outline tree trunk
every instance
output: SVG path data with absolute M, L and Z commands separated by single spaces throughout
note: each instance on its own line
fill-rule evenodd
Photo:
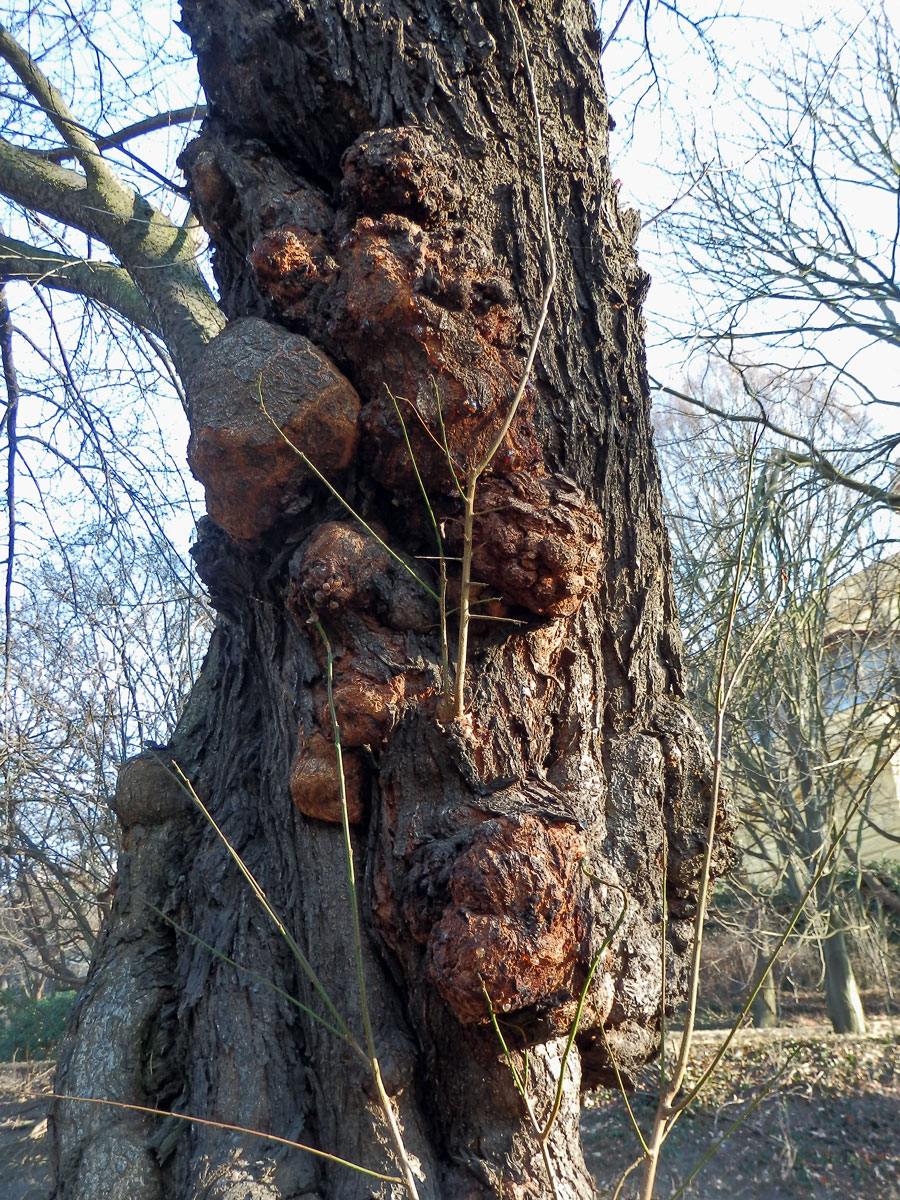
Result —
M 828 912 L 828 930 L 822 946 L 825 965 L 825 983 L 827 1012 L 835 1033 L 866 1034 L 865 1016 L 851 960 L 838 904 L 832 899 Z
M 771 955 L 771 940 L 765 931 L 766 915 L 762 907 L 756 907 L 754 914 L 753 924 L 756 930 L 757 952 L 750 986 L 752 991 L 763 979 L 760 988 L 752 1004 L 751 1013 L 754 1026 L 763 1028 L 774 1027 L 778 1025 L 778 1004 L 777 991 L 773 970 L 767 968 Z
M 778 1025 L 777 991 L 773 971 L 767 968 L 771 952 L 769 944 L 765 942 L 758 950 L 751 988 L 755 988 L 764 970 L 765 975 L 760 989 L 753 1002 L 751 1010 L 753 1026 L 760 1028 L 772 1028 Z
M 636 215 L 619 211 L 607 156 L 608 117 L 588 3 L 537 0 L 521 13 L 544 127 L 544 156 L 559 280 L 523 405 L 477 490 L 472 548 L 483 604 L 473 625 L 462 720 L 443 703 L 438 606 L 383 547 L 388 544 L 436 594 L 435 538 L 418 471 L 448 551 L 450 607 L 458 603 L 463 510 L 442 437 L 462 481 L 499 433 L 524 366 L 546 275 L 536 131 L 511 7 L 490 1 L 183 0 L 183 12 L 212 110 L 183 160 L 196 210 L 211 236 L 226 328 L 190 366 L 191 464 L 206 488 L 209 514 L 194 554 L 219 618 L 201 679 L 169 746 L 124 767 L 115 804 L 125 834 L 118 895 L 60 1060 L 58 1089 L 264 1130 L 394 1176 L 398 1170 L 367 1071 L 345 1043 L 284 998 L 329 1015 L 213 829 L 184 796 L 166 766 L 177 763 L 292 932 L 354 1036 L 363 1038 L 324 647 L 315 618 L 335 649 L 335 690 L 363 920 L 363 958 L 374 1041 L 423 1198 L 592 1196 L 578 1139 L 579 1089 L 612 1077 L 608 1045 L 626 1077 L 657 1048 L 665 887 L 668 1006 L 680 999 L 709 809 L 710 756 L 681 699 L 680 650 L 651 434 L 640 307 L 648 281 L 635 262 Z M 403 1187 L 238 1132 L 63 1101 L 54 1110 L 60 1200 L 401 1196 Z M 490 1020 L 489 1000 L 526 1082 L 539 1122 L 547 1118 L 577 1000 L 625 897 L 628 910 L 592 981 L 544 1159 Z M 728 866 L 729 822 L 720 815 L 714 872 Z M 310 460 L 366 520 L 368 532 L 309 468 Z

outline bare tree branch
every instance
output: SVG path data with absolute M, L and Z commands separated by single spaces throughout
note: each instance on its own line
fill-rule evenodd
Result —
M 102 151 L 123 146 L 126 142 L 149 133 L 183 124 L 188 124 L 205 119 L 209 107 L 201 103 L 193 106 L 163 112 L 133 123 L 113 134 L 101 136 L 96 134 L 90 134 L 98 150 Z M 52 162 L 59 163 L 75 156 L 71 147 L 63 147 L 43 152 L 43 156 Z
M 0 279 L 17 279 L 82 296 L 114 310 L 138 327 L 159 335 L 160 331 L 158 324 L 126 271 L 114 263 L 77 258 L 58 251 L 39 248 L 0 233 Z
M 900 493 L 865 481 L 843 471 L 817 449 L 809 438 L 798 431 L 788 429 L 771 420 L 760 402 L 758 412 L 751 414 L 721 408 L 698 397 L 663 384 L 654 378 L 650 381 L 657 392 L 676 398 L 723 420 L 757 426 L 761 425 L 781 437 L 799 443 L 807 449 L 803 452 L 786 449 L 776 453 L 776 459 L 784 464 L 809 467 L 824 479 L 866 496 L 893 511 L 900 512 Z M 885 439 L 885 449 L 889 450 L 900 444 L 900 434 L 895 438 Z
M 12 67 L 62 135 L 84 169 L 84 177 L 0 138 L 0 190 L 25 209 L 33 209 L 100 240 L 116 254 L 154 315 L 155 328 L 164 332 L 174 358 L 184 373 L 202 345 L 221 330 L 225 321 L 196 264 L 201 247 L 197 228 L 192 223 L 179 228 L 138 193 L 126 186 L 103 159 L 96 144 L 72 115 L 61 96 L 22 47 L 0 25 L 0 54 Z
M 98 192 L 120 192 L 126 188 L 102 157 L 98 146 L 72 114 L 62 96 L 23 47 L 0 24 L 0 56 L 7 61 L 28 91 L 41 107 L 80 163 L 91 186 Z

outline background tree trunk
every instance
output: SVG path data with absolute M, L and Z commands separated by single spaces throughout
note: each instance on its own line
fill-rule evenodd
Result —
M 750 983 L 751 990 L 756 987 L 762 977 L 762 984 L 751 1008 L 752 1020 L 755 1027 L 770 1028 L 778 1025 L 778 996 L 773 969 L 767 969 L 772 952 L 772 939 L 765 934 L 766 915 L 762 907 L 757 907 L 753 919 L 757 941 L 756 959 Z
M 864 1011 L 850 956 L 839 903 L 832 896 L 828 914 L 828 930 L 822 944 L 825 972 L 826 1008 L 835 1033 L 866 1034 L 866 1025 Z
M 209 513 L 194 554 L 220 619 L 200 682 L 169 746 L 124 767 L 115 804 L 126 838 L 114 908 L 59 1065 L 59 1091 L 151 1105 L 293 1137 L 378 1170 L 396 1171 L 365 1073 L 343 1043 L 287 1003 L 267 982 L 322 1008 L 212 829 L 196 815 L 164 764 L 178 763 L 287 923 L 354 1031 L 361 1029 L 321 639 L 308 620 L 315 611 L 336 650 L 336 691 L 364 900 L 365 960 L 376 1045 L 425 1197 L 549 1196 L 554 1194 L 488 1017 L 486 989 L 518 1057 L 529 1047 L 530 1090 L 545 1117 L 576 1002 L 592 959 L 619 913 L 624 888 L 629 914 L 595 975 L 549 1150 L 559 1196 L 593 1195 L 578 1136 L 579 1087 L 611 1077 L 600 1023 L 625 1075 L 655 1050 L 660 1018 L 663 887 L 667 890 L 667 1003 L 680 996 L 709 803 L 710 759 L 696 724 L 682 707 L 679 645 L 650 429 L 640 307 L 648 281 L 635 262 L 636 214 L 620 212 L 607 158 L 608 115 L 597 60 L 599 40 L 584 0 L 539 0 L 522 13 L 544 125 L 547 183 L 560 278 L 526 400 L 478 494 L 474 566 L 494 614 L 518 623 L 476 623 L 463 722 L 440 708 L 437 608 L 305 467 L 259 410 L 260 393 L 275 421 L 421 576 L 435 543 L 390 395 L 403 410 L 417 462 L 452 554 L 460 554 L 460 500 L 438 441 L 441 418 L 461 470 L 477 461 L 503 423 L 537 316 L 545 270 L 535 129 L 511 9 L 491 2 L 184 0 L 183 10 L 211 107 L 202 135 L 183 156 L 195 206 L 212 239 L 226 327 L 190 365 L 191 464 L 206 488 Z M 60 1198 L 398 1196 L 402 1190 L 240 1134 L 63 1102 L 54 1110 Z M 714 870 L 728 866 L 726 817 Z
M 778 1026 L 778 1012 L 777 991 L 772 970 L 767 968 L 771 953 L 770 943 L 766 942 L 758 949 L 754 972 L 751 982 L 751 989 L 756 986 L 764 970 L 766 974 L 759 992 L 754 1000 L 751 1010 L 753 1025 L 759 1028 L 769 1028 Z

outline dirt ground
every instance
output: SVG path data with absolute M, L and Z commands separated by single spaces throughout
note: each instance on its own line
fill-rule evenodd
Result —
M 46 1115 L 48 1102 L 45 1098 L 51 1089 L 53 1064 L 45 1063 L 31 1064 L 0 1064 L 0 1197 L 4 1200 L 48 1200 L 50 1179 L 47 1157 L 47 1128 Z
M 656 1192 L 657 1197 L 674 1197 L 709 1149 L 731 1128 L 738 1125 L 682 1195 L 693 1200 L 838 1200 L 900 1200 L 900 1020 L 872 1020 L 868 1037 L 836 1036 L 825 1026 L 805 1021 L 780 1030 L 742 1030 L 726 1059 L 696 1103 L 676 1125 L 663 1150 Z M 586 1157 L 597 1178 L 602 1200 L 612 1200 L 623 1173 L 640 1154 L 640 1146 L 620 1093 L 601 1092 L 589 1097 L 582 1124 Z M 659 1065 L 646 1068 L 630 1106 L 645 1135 L 652 1127 Z M 687 1080 L 690 1088 L 721 1043 L 724 1031 L 699 1032 Z M 637 1192 L 634 1172 L 619 1194 L 619 1200 L 631 1200 Z M 766 1094 L 756 1107 L 751 1107 L 762 1092 Z
M 744 1114 L 744 1120 L 682 1195 L 697 1200 L 839 1200 L 900 1200 L 900 1020 L 871 1022 L 872 1030 L 866 1038 L 837 1037 L 809 1020 L 776 1031 L 742 1031 L 724 1066 L 699 1101 L 676 1126 L 664 1150 L 656 1196 L 671 1198 L 712 1144 Z M 0 1066 L 0 1199 L 5 1200 L 47 1200 L 50 1187 L 46 1140 L 46 1095 L 51 1088 L 51 1064 Z M 622 1100 L 614 1091 L 589 1096 L 582 1121 L 586 1156 L 596 1176 L 602 1200 L 611 1200 L 622 1173 L 639 1154 L 639 1145 Z M 652 1124 L 657 1067 L 648 1067 L 631 1102 L 637 1122 L 646 1133 Z M 721 1035 L 709 1030 L 699 1033 L 688 1080 L 696 1079 L 714 1052 Z M 777 1081 L 763 1101 L 746 1115 L 754 1099 L 780 1071 Z M 635 1196 L 634 1174 L 621 1190 L 619 1200 Z

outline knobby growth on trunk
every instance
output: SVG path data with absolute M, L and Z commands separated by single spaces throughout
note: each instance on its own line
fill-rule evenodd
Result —
M 474 590 L 462 720 L 443 706 L 435 531 L 420 486 L 424 483 L 447 558 L 447 608 L 458 607 L 464 480 L 501 430 L 525 362 L 546 278 L 535 128 L 513 15 L 506 4 L 391 0 L 183 0 L 183 12 L 210 104 L 202 132 L 182 157 L 195 209 L 212 242 L 225 329 L 178 350 L 191 418 L 190 465 L 206 489 L 208 511 L 194 553 L 219 617 L 201 680 L 167 749 L 142 754 L 122 768 L 116 803 L 125 843 L 115 904 L 60 1062 L 58 1090 L 197 1115 L 300 1140 L 377 1170 L 395 1172 L 389 1139 L 364 1070 L 341 1041 L 290 1005 L 274 985 L 321 1012 L 321 1003 L 213 831 L 187 800 L 167 764 L 177 763 L 278 910 L 352 1028 L 361 1026 L 341 838 L 338 774 L 319 621 L 334 651 L 334 695 L 363 901 L 365 968 L 378 1058 L 425 1198 L 589 1196 L 593 1190 L 578 1141 L 579 1090 L 642 1064 L 659 1041 L 664 938 L 668 1008 L 681 996 L 709 808 L 710 755 L 682 703 L 679 643 L 650 427 L 640 308 L 649 281 L 635 261 L 636 214 L 620 211 L 607 157 L 609 118 L 598 65 L 599 38 L 584 0 L 535 0 L 520 10 L 543 124 L 551 227 L 560 273 L 534 370 L 512 427 L 477 487 L 472 539 Z M 54 1112 L 60 1200 L 400 1196 L 402 1189 L 238 1133 L 62 1101 Z M 550 1105 L 568 1032 L 592 961 L 620 913 L 624 891 L 629 911 L 591 981 L 548 1153 L 556 1178 L 552 1186 L 491 1023 L 491 1008 L 541 1110 Z M 291 446 L 298 448 L 367 524 L 362 527 Z M 184 335 L 169 295 L 158 318 Z M 727 817 L 713 871 L 728 865 Z

